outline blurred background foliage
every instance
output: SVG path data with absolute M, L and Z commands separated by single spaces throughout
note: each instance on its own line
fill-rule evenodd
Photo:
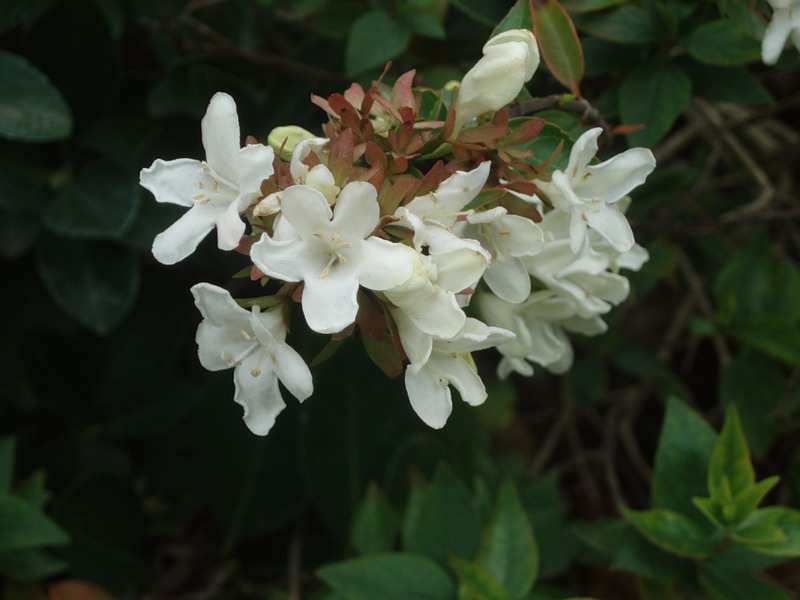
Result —
M 575 366 L 561 379 L 540 370 L 531 380 L 493 381 L 486 406 L 469 410 L 459 402 L 445 430 L 429 431 L 412 414 L 400 382 L 386 379 L 354 343 L 314 370 L 317 393 L 301 407 L 291 403 L 267 439 L 253 437 L 243 425 L 228 373 L 208 374 L 197 364 L 194 331 L 199 319 L 188 291 L 193 282 L 210 281 L 247 293 L 249 281 L 229 278 L 243 266 L 238 256 L 216 253 L 208 242 L 179 266 L 163 268 L 148 253 L 153 237 L 176 218 L 175 206 L 157 205 L 137 184 L 138 171 L 156 158 L 201 157 L 199 121 L 212 94 L 221 89 L 236 97 L 244 133 L 264 141 L 272 127 L 294 123 L 317 133 L 325 115 L 308 101 L 374 78 L 393 60 L 388 79 L 416 67 L 418 84 L 438 87 L 463 75 L 502 18 L 531 22 L 528 2 L 490 0 L 3 0 L 0 10 L 0 245 L 3 275 L 0 378 L 0 555 L 4 599 L 141 597 L 317 599 L 548 599 L 568 597 L 743 600 L 797 597 L 800 507 L 800 293 L 797 165 L 800 158 L 800 70 L 795 50 L 787 50 L 775 69 L 760 65 L 760 38 L 769 15 L 767 3 L 753 0 L 562 0 L 584 47 L 585 69 L 577 102 L 543 66 L 528 86 L 530 97 L 571 139 L 598 122 L 614 129 L 613 147 L 652 146 L 660 166 L 636 194 L 628 215 L 652 259 L 634 278 L 633 299 L 610 315 L 611 332 L 599 338 L 578 340 Z M 300 352 L 308 358 L 320 351 L 320 339 L 300 334 Z M 497 358 L 487 354 L 478 367 L 490 374 Z

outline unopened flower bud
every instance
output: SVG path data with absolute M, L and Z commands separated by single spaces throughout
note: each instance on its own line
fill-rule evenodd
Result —
M 469 120 L 487 111 L 497 111 L 515 99 L 526 82 L 530 80 L 539 64 L 539 54 L 536 39 L 531 31 L 523 29 L 514 29 L 499 34 L 488 41 L 483 48 L 483 56 L 463 78 L 454 107 L 456 114 L 456 118 L 453 136 L 457 135 L 462 126 Z
M 280 151 L 280 157 L 285 160 L 290 160 L 293 152 L 298 143 L 306 139 L 315 137 L 312 133 L 299 126 L 289 125 L 291 126 L 280 126 L 273 129 L 268 136 L 268 144 L 273 148 L 276 153 Z

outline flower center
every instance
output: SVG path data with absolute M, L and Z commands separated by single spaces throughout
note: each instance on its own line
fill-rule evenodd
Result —
M 337 231 L 327 237 L 321 232 L 314 232 L 313 235 L 324 242 L 330 255 L 328 262 L 318 276 L 321 280 L 325 278 L 330 274 L 332 268 L 338 263 L 347 263 L 347 257 L 342 250 L 351 248 L 352 244 L 342 240 L 340 235 Z
M 203 205 L 207 204 L 212 201 L 219 200 L 226 202 L 232 202 L 239 194 L 234 190 L 224 181 L 220 181 L 208 167 L 207 163 L 202 163 L 203 170 L 211 181 L 201 179 L 198 184 L 200 192 L 192 197 L 194 200 Z

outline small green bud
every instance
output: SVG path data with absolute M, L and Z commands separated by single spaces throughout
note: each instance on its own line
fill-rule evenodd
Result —
M 283 160 L 290 161 L 295 148 L 302 140 L 315 137 L 312 133 L 299 126 L 290 125 L 288 126 L 280 126 L 273 129 L 268 136 L 268 144 L 273 148 L 276 153 L 280 151 L 280 156 Z

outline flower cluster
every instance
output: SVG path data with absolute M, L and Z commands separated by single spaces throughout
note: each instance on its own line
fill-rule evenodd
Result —
M 343 94 L 311 99 L 330 115 L 320 138 L 298 127 L 280 127 L 270 134 L 267 145 L 252 141 L 241 148 L 236 106 L 230 95 L 216 93 L 201 124 L 206 160 L 158 160 L 141 172 L 141 183 L 157 200 L 186 206 L 190 210 L 153 241 L 153 256 L 167 265 L 187 257 L 214 227 L 219 248 L 250 255 L 252 280 L 260 280 L 270 295 L 236 301 L 224 289 L 202 282 L 191 289 L 203 319 L 197 333 L 200 361 L 210 371 L 234 367 L 235 401 L 243 405 L 245 423 L 255 434 L 266 435 L 284 404 L 279 382 L 300 402 L 313 393 L 312 374 L 303 359 L 287 343 L 287 311 L 298 302 L 310 330 L 337 338 L 359 335 L 370 357 L 390 376 L 403 374 L 410 403 L 421 419 L 431 427 L 442 428 L 452 410 L 451 385 L 468 404 L 480 405 L 488 396 L 471 353 L 494 346 L 502 353 L 499 375 L 533 373 L 532 362 L 558 373 L 568 369 L 573 355 L 567 332 L 595 335 L 607 327 L 600 316 L 627 297 L 629 286 L 619 269 L 639 269 L 648 254 L 637 244 L 623 210 L 630 191 L 642 183 L 656 165 L 650 151 L 636 147 L 599 164 L 595 159 L 601 128 L 589 129 L 573 143 L 565 169 L 547 168 L 558 156 L 544 160 L 534 155 L 536 139 L 546 122 L 536 117 L 510 118 L 506 106 L 514 101 L 539 64 L 538 46 L 530 30 L 510 30 L 493 37 L 484 48 L 484 55 L 453 93 L 413 87 L 414 71 L 401 75 L 391 88 L 379 80 L 367 91 L 355 83 Z

